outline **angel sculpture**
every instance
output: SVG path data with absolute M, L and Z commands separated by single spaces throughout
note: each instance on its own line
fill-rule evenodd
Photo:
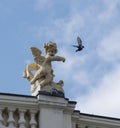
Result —
M 54 61 L 63 61 L 64 63 L 65 59 L 65 58 L 59 56 L 55 56 L 55 55 L 57 52 L 57 48 L 56 43 L 50 42 L 46 43 L 44 45 L 45 54 L 47 55 L 43 56 L 42 57 L 41 52 L 38 48 L 34 47 L 31 47 L 31 50 L 34 58 L 35 64 L 32 64 L 28 65 L 24 72 L 24 75 L 23 76 L 28 79 L 31 84 L 32 85 L 36 85 L 37 82 L 37 86 L 40 86 L 40 90 L 38 91 L 43 90 L 49 92 L 53 91 L 54 90 L 58 91 L 56 92 L 60 92 L 64 93 L 63 88 L 62 90 L 63 82 L 61 79 L 58 83 L 53 82 L 53 78 L 54 76 L 51 62 Z M 31 72 L 32 70 L 36 70 L 35 74 L 32 74 Z

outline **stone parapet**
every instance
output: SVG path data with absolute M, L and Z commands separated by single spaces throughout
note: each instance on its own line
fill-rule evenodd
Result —
M 38 128 L 38 117 L 37 117 L 39 110 L 38 103 L 36 97 L 30 96 L 20 95 L 12 94 L 8 94 L 0 93 L 0 128 Z
M 120 128 L 120 119 L 116 118 L 107 117 L 89 114 L 81 113 L 80 111 L 76 110 L 75 109 L 76 102 L 74 101 L 69 101 L 69 99 L 62 97 L 57 96 L 49 95 L 38 94 L 37 96 L 33 96 L 23 95 L 14 94 L 0 93 L 0 128 L 49 128 L 47 127 L 56 128 Z

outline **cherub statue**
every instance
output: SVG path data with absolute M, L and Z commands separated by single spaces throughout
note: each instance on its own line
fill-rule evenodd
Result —
M 57 48 L 56 43 L 50 42 L 46 43 L 44 45 L 45 54 L 47 55 L 43 56 L 42 57 L 41 52 L 38 48 L 32 47 L 31 46 L 32 55 L 33 53 L 34 60 L 36 64 L 34 64 L 28 65 L 24 72 L 24 77 L 26 77 L 33 86 L 37 80 L 39 85 L 42 88 L 46 88 L 45 86 L 49 87 L 49 89 L 53 89 L 53 88 L 57 90 L 58 91 L 60 90 L 57 88 L 62 88 L 63 84 L 63 81 L 59 80 L 61 81 L 57 83 L 53 82 L 53 78 L 54 76 L 51 62 L 54 61 L 60 61 L 65 62 L 65 58 L 59 56 L 55 56 L 55 55 L 57 52 Z M 35 74 L 33 74 L 32 75 L 31 70 L 36 70 Z

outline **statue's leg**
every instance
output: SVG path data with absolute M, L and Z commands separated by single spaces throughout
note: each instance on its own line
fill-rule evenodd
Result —
M 38 70 L 35 74 L 33 78 L 31 79 L 30 83 L 33 84 L 34 84 L 34 82 L 38 79 L 40 79 L 43 75 L 42 71 L 40 70 Z
M 53 75 L 49 74 L 46 74 L 45 79 L 43 81 L 42 80 L 40 84 L 41 86 L 42 87 L 46 85 L 47 85 L 53 81 Z

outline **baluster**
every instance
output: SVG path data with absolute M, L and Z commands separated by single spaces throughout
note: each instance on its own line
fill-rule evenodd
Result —
M 14 128 L 15 128 L 15 121 L 13 117 L 14 110 L 12 109 L 10 109 L 9 112 L 9 118 L 8 119 L 9 127 Z
M 30 124 L 31 128 L 36 128 L 37 127 L 37 123 L 35 119 L 35 112 L 31 112 L 31 117 Z
M 78 128 L 87 128 L 85 127 L 87 126 L 83 125 L 78 124 Z
M 2 113 L 2 109 L 0 109 L 0 126 L 3 126 L 3 120 Z
M 72 122 L 72 128 L 76 128 L 76 123 L 74 122 Z
M 26 121 L 24 117 L 25 110 L 24 112 L 24 110 L 20 110 L 20 115 L 19 124 L 19 128 L 26 128 Z

